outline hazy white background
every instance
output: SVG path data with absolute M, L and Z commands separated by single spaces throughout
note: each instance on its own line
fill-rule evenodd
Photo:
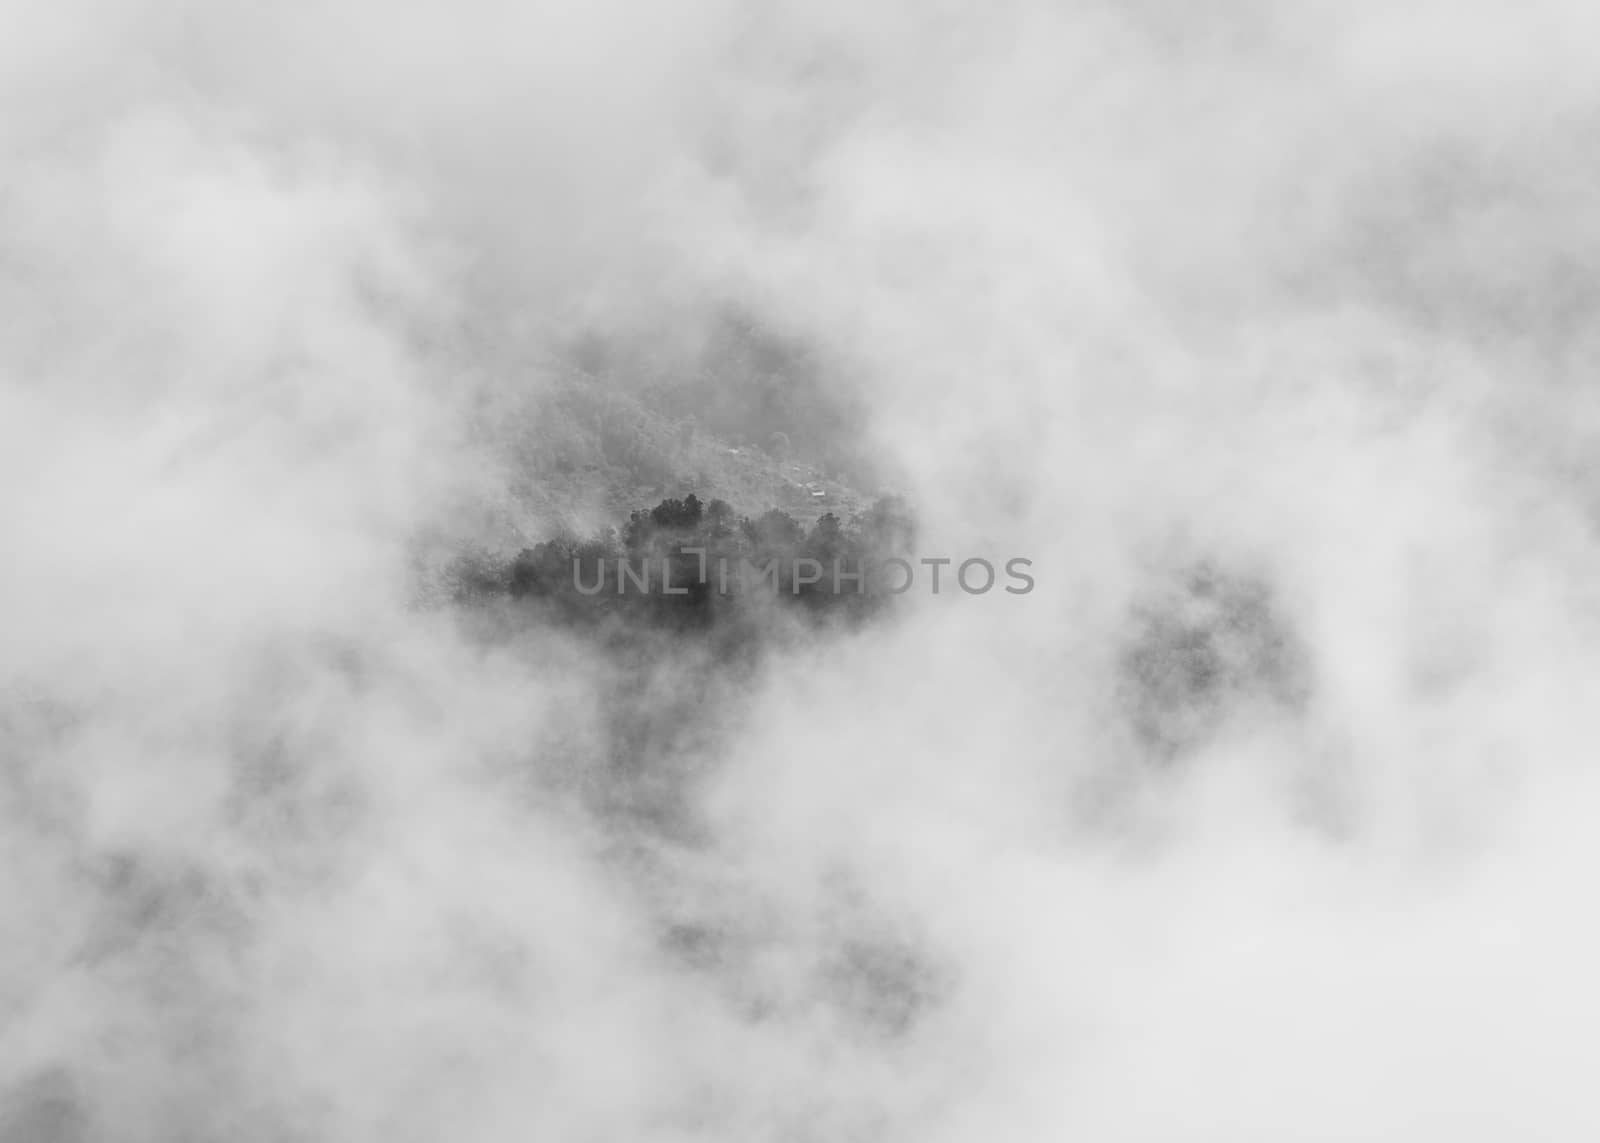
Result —
M 1595 737 L 1600 710 L 1594 309 L 1600 260 L 1600 17 L 1588 3 L 636 3 L 0 3 L 0 1131 L 9 1140 L 1588 1140 L 1599 1131 Z M 710 834 L 683 850 L 648 842 L 628 860 L 561 773 L 593 738 L 597 666 L 567 646 L 485 650 L 419 597 L 417 571 L 505 488 L 469 414 L 495 393 L 537 391 L 552 347 L 577 327 L 655 342 L 669 362 L 730 302 L 828 353 L 867 394 L 866 439 L 906 480 L 927 521 L 926 554 L 1032 556 L 1040 587 L 1029 597 L 908 596 L 910 618 L 780 665 L 741 699 L 695 793 Z M 1293 716 L 1241 708 L 1180 767 L 1153 771 L 1129 756 L 1110 679 L 1134 600 L 1188 560 L 1208 556 L 1269 581 L 1311 664 L 1311 697 Z M 924 992 L 901 1030 L 865 1016 L 828 966 L 862 933 L 912 949 Z M 698 918 L 739 952 L 706 970 L 663 948 L 661 917 Z

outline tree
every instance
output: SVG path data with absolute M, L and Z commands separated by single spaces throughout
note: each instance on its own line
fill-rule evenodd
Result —
M 723 537 L 731 533 L 733 513 L 731 506 L 726 502 L 720 499 L 714 499 L 706 505 L 705 514 L 711 535 L 715 537 Z
M 813 543 L 834 541 L 842 536 L 842 526 L 840 521 L 834 513 L 830 511 L 822 515 L 817 521 L 809 538 Z
M 649 512 L 650 517 L 658 528 L 677 530 L 691 530 L 699 526 L 703 513 L 703 506 L 695 494 L 691 493 L 683 500 L 673 498 L 665 499 Z
M 510 592 L 514 597 L 550 595 L 558 591 L 570 575 L 568 546 L 556 540 L 540 542 L 532 548 L 521 550 L 512 565 Z
M 762 545 L 769 548 L 792 548 L 797 546 L 803 541 L 805 533 L 797 521 L 785 511 L 775 508 L 765 513 L 756 523 L 756 533 Z
M 623 545 L 628 552 L 636 553 L 648 547 L 656 529 L 655 513 L 642 510 L 633 510 L 623 531 Z
M 806 540 L 807 553 L 831 568 L 831 561 L 837 557 L 841 556 L 848 545 L 841 522 L 834 513 L 828 512 L 819 518 Z

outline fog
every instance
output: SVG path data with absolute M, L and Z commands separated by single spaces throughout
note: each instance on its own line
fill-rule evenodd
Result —
M 1591 909 L 1600 671 L 1593 309 L 1600 266 L 1600 17 L 1585 3 L 800 3 L 211 5 L 0 1 L 0 1139 L 24 1141 L 693 1140 L 1587 1140 L 1600 1128 L 1592 1087 L 1600 929 Z M 558 522 L 509 491 L 521 476 L 495 411 L 539 409 L 579 337 L 599 338 L 669 376 L 686 371 L 733 308 L 824 362 L 808 400 L 851 408 L 850 446 L 918 505 L 921 555 L 1033 560 L 1031 594 L 908 591 L 887 623 L 789 640 L 737 678 L 685 650 L 625 704 L 660 732 L 652 749 L 609 755 L 615 662 L 565 632 L 489 632 L 448 603 L 439 572 L 463 546 L 515 550 Z M 1184 623 L 1224 632 L 1202 678 L 1149 672 Z

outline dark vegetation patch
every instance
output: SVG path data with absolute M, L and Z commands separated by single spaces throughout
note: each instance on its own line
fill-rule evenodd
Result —
M 1136 607 L 1133 638 L 1121 656 L 1119 687 L 1123 705 L 1137 740 L 1150 755 L 1165 762 L 1206 743 L 1232 711 L 1252 704 L 1287 712 L 1303 707 L 1311 684 L 1306 651 L 1288 624 L 1268 583 L 1247 575 L 1226 573 L 1206 562 L 1183 572 L 1172 589 Z

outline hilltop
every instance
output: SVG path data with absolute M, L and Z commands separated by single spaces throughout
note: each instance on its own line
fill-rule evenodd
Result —
M 849 388 L 835 381 L 805 348 L 731 318 L 689 360 L 658 364 L 625 345 L 588 339 L 546 370 L 524 396 L 500 394 L 479 410 L 479 431 L 496 446 L 511 476 L 508 492 L 525 541 L 557 527 L 581 533 L 621 524 L 631 510 L 667 499 L 696 495 L 703 503 L 721 499 L 737 514 L 757 517 L 777 507 L 809 530 L 827 512 L 847 521 L 889 491 L 861 438 L 862 415 Z

